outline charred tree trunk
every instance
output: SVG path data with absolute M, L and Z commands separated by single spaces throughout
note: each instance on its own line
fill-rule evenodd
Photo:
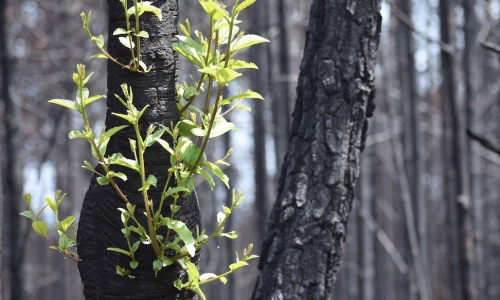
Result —
M 359 155 L 363 148 L 368 123 L 366 118 L 371 116 L 374 108 L 372 100 L 374 96 L 374 68 L 379 38 L 381 21 L 380 10 L 381 1 L 314 0 L 312 4 L 306 43 L 297 92 L 297 99 L 288 150 L 281 176 L 277 200 L 273 208 L 268 225 L 268 234 L 264 242 L 259 265 L 261 272 L 251 299 L 329 299 L 341 262 L 347 222 L 352 205 L 354 184 L 359 172 Z
M 8 1 L 4 0 L 0 2 L 0 56 L 1 78 L 1 99 L 4 104 L 4 121 L 5 139 L 3 142 L 3 153 L 5 166 L 3 179 L 4 203 L 5 216 L 4 225 L 0 230 L 4 230 L 6 236 L 5 240 L 6 244 L 0 246 L 6 249 L 5 256 L 5 260 L 7 264 L 7 274 L 10 292 L 7 298 L 14 300 L 19 300 L 24 299 L 23 267 L 24 241 L 21 237 L 21 224 L 19 216 L 22 201 L 21 170 L 19 158 L 20 147 L 19 138 L 20 119 L 18 106 L 14 101 L 10 95 L 11 79 L 13 75 L 13 71 L 8 47 L 7 6 Z
M 120 214 L 116 209 L 125 205 L 110 186 L 100 186 L 93 177 L 86 195 L 82 208 L 78 234 L 78 250 L 81 260 L 78 265 L 84 287 L 85 299 L 132 299 L 136 300 L 145 299 L 193 299 L 192 293 L 178 290 L 172 285 L 175 279 L 182 278 L 184 273 L 181 267 L 175 264 L 161 270 L 156 278 L 152 268 L 152 262 L 156 258 L 152 249 L 142 244 L 136 254 L 137 260 L 141 262 L 137 269 L 133 271 L 134 279 L 118 276 L 115 272 L 115 265 L 126 267 L 129 263 L 128 257 L 106 250 L 108 246 L 126 248 L 126 241 L 120 231 L 121 227 Z M 121 94 L 120 85 L 126 83 L 133 88 L 134 104 L 140 109 L 146 105 L 151 105 L 142 118 L 141 128 L 144 134 L 150 124 L 163 124 L 167 126 L 177 118 L 175 81 L 177 77 L 177 58 L 171 48 L 172 39 L 177 32 L 178 12 L 177 0 L 162 0 L 154 3 L 163 11 L 163 22 L 159 22 L 156 17 L 146 14 L 142 16 L 141 24 L 149 33 L 149 39 L 143 40 L 142 51 L 143 59 L 147 65 L 160 70 L 144 74 L 132 73 L 108 61 L 108 110 L 105 125 L 109 128 L 124 124 L 123 120 L 111 115 L 111 111 L 123 113 L 124 109 L 113 94 Z M 159 145 L 155 145 L 146 152 L 145 162 L 147 173 L 155 175 L 159 183 L 166 182 L 169 158 L 166 152 L 161 150 Z M 175 217 L 191 228 L 199 224 L 200 216 L 197 200 L 194 194 L 180 202 L 181 208 Z M 136 212 L 144 208 L 141 194 L 137 191 L 140 186 L 140 177 L 126 170 L 129 181 L 117 183 L 133 204 L 137 205 Z M 132 157 L 128 139 L 134 137 L 133 128 L 127 128 L 114 135 L 109 143 L 108 153 L 120 152 L 126 157 Z M 109 0 L 109 34 L 110 38 L 116 28 L 125 26 L 123 9 L 119 1 Z M 109 38 L 108 49 L 111 55 L 126 64 L 130 61 L 129 51 L 119 43 L 118 39 Z M 151 189 L 150 196 L 157 208 L 161 193 L 161 189 Z M 165 205 L 164 215 L 170 215 L 169 205 Z

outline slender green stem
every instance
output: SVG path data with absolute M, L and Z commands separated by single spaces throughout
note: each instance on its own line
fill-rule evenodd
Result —
M 136 42 L 136 46 L 137 56 L 136 54 L 137 62 L 137 66 L 138 70 L 140 68 L 140 64 L 139 64 L 141 56 L 141 49 L 139 31 L 140 33 L 140 24 L 138 4 L 137 0 L 134 0 L 135 10 L 135 24 Z
M 192 175 L 196 170 L 206 149 L 211 132 L 213 127 L 219 106 L 220 99 L 222 95 L 222 92 L 223 86 L 219 84 L 217 93 L 216 100 L 209 125 L 206 135 L 206 136 L 203 142 L 203 145 L 196 161 L 190 171 Z
M 93 132 L 92 135 L 88 140 L 91 144 L 92 148 L 96 151 L 97 156 L 100 163 L 104 169 L 106 174 L 109 173 L 109 167 L 105 162 L 104 158 L 99 149 L 94 139 Z M 113 178 L 109 178 L 110 183 L 123 201 L 126 203 L 130 203 L 127 198 L 118 186 Z M 80 103 L 83 117 L 84 121 L 85 131 L 89 131 L 92 132 L 90 124 L 87 116 L 85 107 L 84 103 Z M 82 102 L 83 100 L 83 88 L 79 87 L 79 95 Z
M 161 198 L 158 210 L 159 211 L 161 212 L 162 210 L 163 205 L 164 201 L 166 198 L 166 192 L 169 185 L 170 179 L 171 181 L 172 173 L 169 173 L 169 175 L 163 189 Z
M 124 1 L 124 5 L 126 21 L 127 31 L 127 36 L 129 43 L 129 48 L 131 53 L 132 61 L 132 70 L 134 70 L 134 72 L 137 68 L 138 70 L 135 58 L 135 54 L 133 49 L 132 46 L 133 41 L 132 40 L 130 22 L 130 18 L 128 14 L 128 6 L 127 1 Z M 136 24 L 138 21 L 139 20 L 136 20 Z
M 156 255 L 160 258 L 162 255 L 156 235 L 156 229 L 152 221 L 150 205 L 149 204 L 148 194 L 146 190 L 142 192 L 143 196 L 144 206 L 145 208 L 148 226 L 148 230 L 151 243 Z M 144 153 L 144 147 L 142 137 L 140 133 L 138 124 L 136 122 L 134 126 L 135 131 L 137 140 L 139 157 L 140 173 L 142 186 L 145 186 L 146 182 L 145 172 Z
M 225 277 L 229 275 L 234 273 L 233 269 L 228 271 L 220 275 L 218 275 L 214 277 L 199 282 L 199 285 L 201 285 L 212 282 L 219 279 L 223 277 Z

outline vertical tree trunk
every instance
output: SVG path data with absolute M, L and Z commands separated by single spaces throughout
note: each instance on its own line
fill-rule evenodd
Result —
M 285 79 L 289 74 L 289 67 L 290 63 L 289 54 L 289 46 L 286 9 L 285 0 L 277 0 L 278 24 L 279 31 L 277 52 L 278 60 L 278 72 L 280 80 L 276 87 L 272 89 L 272 106 L 274 130 L 274 139 L 276 158 L 276 166 L 277 174 L 280 173 L 281 167 L 286 151 L 289 136 L 290 124 L 290 106 L 289 83 L 287 79 Z
M 253 118 L 254 164 L 255 198 L 255 206 L 256 216 L 255 220 L 258 245 L 256 251 L 260 250 L 260 244 L 265 235 L 265 224 L 269 214 L 268 178 L 267 174 L 266 151 L 266 130 L 265 107 L 266 103 L 262 101 L 254 101 Z M 259 72 L 251 72 L 250 77 L 253 90 L 267 97 L 269 94 L 269 78 L 267 77 L 270 70 L 270 62 L 268 58 L 269 44 L 262 44 L 257 46 L 250 53 L 250 60 L 258 65 L 260 69 Z M 269 1 L 258 1 L 249 11 L 250 17 L 255 31 L 259 36 L 267 37 L 267 31 L 269 28 Z
M 453 53 L 441 51 L 441 62 L 443 82 L 442 87 L 442 93 L 443 99 L 449 108 L 448 112 L 450 115 L 452 134 L 451 163 L 450 167 L 454 177 L 453 181 L 451 197 L 449 200 L 454 204 L 450 208 L 456 210 L 456 224 L 449 224 L 458 227 L 458 245 L 451 245 L 452 248 L 460 249 L 457 254 L 453 249 L 451 255 L 459 255 L 459 261 L 455 260 L 455 271 L 459 280 L 457 283 L 459 290 L 459 294 L 456 299 L 461 299 L 465 300 L 474 299 L 474 287 L 472 279 L 471 266 L 473 253 L 472 244 L 471 229 L 469 217 L 469 178 L 467 162 L 467 157 L 465 141 L 465 129 L 463 125 L 463 115 L 457 95 L 457 91 L 458 87 L 456 73 L 457 75 L 456 60 Z M 453 4 L 451 0 L 440 0 L 439 4 L 441 32 L 441 38 L 444 43 L 454 45 L 455 28 L 454 23 Z
M 480 192 L 481 185 L 479 160 L 477 143 L 471 139 L 467 139 L 468 166 L 470 181 L 470 200 L 472 212 L 472 227 L 474 243 L 474 270 L 473 270 L 475 282 L 471 283 L 476 287 L 476 294 L 474 298 L 480 300 L 486 299 L 487 293 L 484 268 L 483 245 L 483 204 Z M 478 49 L 476 40 L 479 30 L 475 12 L 475 5 L 476 1 L 467 0 L 463 1 L 464 21 L 464 57 L 465 79 L 466 127 L 477 130 L 478 124 L 475 107 L 478 102 L 478 96 L 477 89 L 479 77 L 477 65 Z
M 120 299 L 163 299 L 168 300 L 193 298 L 193 293 L 186 291 L 179 291 L 173 285 L 173 281 L 184 276 L 185 272 L 176 264 L 163 269 L 156 278 L 152 268 L 152 262 L 156 258 L 152 248 L 141 245 L 135 255 L 141 263 L 131 274 L 137 277 L 133 279 L 119 276 L 115 273 L 115 265 L 128 266 L 129 260 L 126 256 L 105 250 L 109 247 L 126 247 L 126 241 L 120 231 L 121 227 L 120 214 L 117 208 L 124 207 L 124 203 L 110 186 L 100 186 L 93 177 L 83 203 L 78 234 L 78 250 L 80 257 L 79 267 L 86 299 L 103 299 L 107 300 Z M 154 3 L 163 11 L 163 22 L 150 14 L 144 14 L 141 19 L 141 25 L 149 34 L 149 38 L 142 41 L 142 53 L 145 63 L 156 69 L 146 74 L 132 73 L 108 61 L 108 110 L 105 125 L 109 128 L 121 125 L 125 122 L 109 113 L 125 111 L 120 102 L 115 99 L 114 94 L 121 94 L 120 85 L 126 83 L 133 88 L 134 104 L 140 109 L 146 105 L 151 105 L 142 118 L 143 134 L 150 124 L 163 124 L 167 126 L 177 118 L 175 82 L 177 78 L 177 57 L 172 50 L 172 39 L 177 32 L 178 12 L 177 0 L 161 0 Z M 109 35 L 108 50 L 112 56 L 125 63 L 130 61 L 130 53 L 112 34 L 116 28 L 125 26 L 123 9 L 119 1 L 109 0 Z M 160 183 L 166 182 L 169 155 L 157 144 L 146 151 L 145 163 L 147 173 L 155 175 Z M 197 200 L 194 194 L 180 201 L 181 208 L 175 217 L 194 229 L 196 225 L 200 225 L 200 216 Z M 128 182 L 118 182 L 119 186 L 131 202 L 137 206 L 136 212 L 143 209 L 142 196 L 137 190 L 140 186 L 140 177 L 126 170 L 128 178 Z M 129 127 L 114 135 L 109 144 L 107 153 L 121 152 L 126 157 L 132 157 L 128 139 L 134 137 L 133 128 Z M 151 189 L 149 195 L 157 207 L 161 194 L 161 189 Z M 164 215 L 170 215 L 169 205 L 165 205 Z M 168 68 L 172 63 L 174 67 Z
M 374 232 L 362 221 L 358 233 L 358 237 L 360 241 L 358 244 L 359 248 L 359 266 L 361 269 L 361 273 L 359 279 L 361 282 L 360 287 L 361 291 L 360 300 L 375 300 L 375 268 L 375 249 Z M 361 169 L 362 171 L 360 175 L 361 193 L 361 203 L 360 214 L 362 219 L 373 215 L 374 207 L 374 201 L 373 193 L 374 185 L 372 165 L 374 161 L 372 157 L 373 147 L 370 147 L 365 150 L 364 156 L 361 160 Z
M 5 244 L 0 246 L 6 249 L 5 254 L 5 260 L 8 264 L 7 269 L 7 274 L 10 292 L 8 298 L 12 300 L 19 300 L 24 299 L 23 267 L 24 241 L 21 237 L 21 225 L 19 216 L 22 200 L 22 189 L 20 180 L 21 172 L 21 167 L 18 154 L 20 150 L 19 137 L 20 119 L 18 106 L 10 96 L 11 79 L 13 74 L 8 46 L 7 7 L 7 0 L 2 0 L 0 4 L 0 53 L 1 79 L 1 98 L 4 103 L 4 117 L 5 139 L 3 143 L 3 153 L 5 165 L 4 176 L 2 181 L 4 194 L 5 226 L 2 230 L 6 233 Z
M 298 93 L 288 150 L 281 176 L 277 200 L 273 208 L 268 225 L 268 234 L 264 242 L 259 265 L 261 272 L 251 299 L 329 299 L 338 271 L 343 252 L 343 244 L 346 234 L 346 224 L 352 205 L 354 184 L 359 172 L 359 154 L 363 148 L 368 123 L 366 118 L 371 116 L 374 108 L 372 101 L 374 94 L 374 67 L 379 38 L 381 17 L 379 13 L 381 1 L 315 0 L 312 4 L 306 43 L 297 92 Z

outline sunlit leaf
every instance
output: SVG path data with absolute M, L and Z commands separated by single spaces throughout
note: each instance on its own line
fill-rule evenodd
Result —
M 41 236 L 44 237 L 46 237 L 48 232 L 48 227 L 46 222 L 42 221 L 35 221 L 32 223 L 32 227 L 35 231 L 37 233 Z
M 266 39 L 257 35 L 249 34 L 247 34 L 238 39 L 237 40 L 231 47 L 231 51 L 233 54 L 244 49 L 249 47 L 253 45 L 268 42 L 270 41 Z

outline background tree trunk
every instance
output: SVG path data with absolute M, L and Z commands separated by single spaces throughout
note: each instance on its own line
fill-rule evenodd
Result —
M 126 248 L 126 241 L 120 230 L 121 226 L 120 215 L 116 208 L 125 206 L 111 186 L 99 186 L 94 176 L 84 200 L 78 231 L 78 251 L 81 260 L 79 266 L 86 299 L 156 299 L 193 299 L 193 294 L 188 291 L 179 291 L 173 285 L 174 280 L 184 277 L 185 272 L 176 264 L 163 269 L 156 278 L 152 268 L 152 263 L 155 258 L 153 249 L 142 244 L 136 254 L 137 260 L 141 262 L 138 268 L 131 273 L 137 277 L 133 280 L 115 274 L 115 265 L 128 266 L 129 260 L 126 256 L 105 250 L 108 246 Z M 150 124 L 163 124 L 167 126 L 177 118 L 175 82 L 177 78 L 177 57 L 172 50 L 172 40 L 177 31 L 177 0 L 162 0 L 154 3 L 164 12 L 162 23 L 153 14 L 144 14 L 141 18 L 141 25 L 149 34 L 149 38 L 142 41 L 142 53 L 145 63 L 161 70 L 143 74 L 130 72 L 108 61 L 108 110 L 105 125 L 109 128 L 124 124 L 123 120 L 109 114 L 113 112 L 124 112 L 122 105 L 115 99 L 114 94 L 121 94 L 120 84 L 127 83 L 133 90 L 135 106 L 140 109 L 149 103 L 150 107 L 142 118 L 141 130 L 144 134 Z M 146 173 L 155 175 L 160 183 L 166 182 L 169 161 L 168 154 L 157 144 L 147 150 L 145 158 Z M 194 230 L 195 225 L 200 225 L 200 216 L 197 200 L 194 193 L 179 203 L 181 209 L 175 217 Z M 127 170 L 121 170 L 127 173 L 128 179 L 126 183 L 121 182 L 117 183 L 129 200 L 138 207 L 136 211 L 143 209 L 142 196 L 137 190 L 140 186 L 140 177 Z M 132 157 L 128 139 L 134 137 L 133 128 L 129 127 L 116 134 L 109 143 L 107 154 L 120 152 L 126 157 Z M 116 27 L 125 27 L 123 9 L 119 1 L 109 0 L 109 33 L 110 38 Z M 123 63 L 128 63 L 130 59 L 129 50 L 121 45 L 117 39 L 109 38 L 108 51 Z M 152 189 L 149 194 L 157 208 L 161 193 L 161 189 Z M 170 215 L 169 205 L 165 205 L 164 215 Z M 171 63 L 173 67 L 167 68 Z
M 266 137 L 267 133 L 266 128 L 266 120 L 265 116 L 266 102 L 262 101 L 255 101 L 253 104 L 253 112 L 254 170 L 255 192 L 255 222 L 257 233 L 257 241 L 262 241 L 265 236 L 265 224 L 269 214 L 269 206 L 268 177 L 266 157 Z M 271 69 L 269 56 L 270 46 L 267 42 L 256 46 L 249 54 L 249 60 L 255 63 L 259 66 L 259 70 L 250 73 L 250 81 L 253 90 L 261 94 L 266 98 L 270 95 L 269 90 L 269 73 Z M 267 32 L 269 28 L 269 10 L 270 8 L 269 1 L 257 1 L 248 11 L 253 29 L 254 33 L 267 38 Z M 256 248 L 256 251 L 260 251 L 259 243 Z
M 379 13 L 381 1 L 363 1 L 315 0 L 312 4 L 306 43 L 297 92 L 298 96 L 295 108 L 290 140 L 277 198 L 268 223 L 268 235 L 263 244 L 263 249 L 259 264 L 260 273 L 252 299 L 329 299 L 341 261 L 348 217 L 352 205 L 354 184 L 359 172 L 359 155 L 363 148 L 368 123 L 366 118 L 372 116 L 374 91 L 374 67 L 379 38 L 381 17 Z
M 0 54 L 1 78 L 1 98 L 4 105 L 4 126 L 5 130 L 4 134 L 5 138 L 3 142 L 4 170 L 2 180 L 4 195 L 4 201 L 5 219 L 3 229 L 6 237 L 5 242 L 12 245 L 8 246 L 0 245 L 6 249 L 5 260 L 8 265 L 7 277 L 9 284 L 7 299 L 18 300 L 24 299 L 24 280 L 23 273 L 24 240 L 22 236 L 21 224 L 19 214 L 21 209 L 22 197 L 22 189 L 20 178 L 22 169 L 18 155 L 21 146 L 19 138 L 20 125 L 19 104 L 15 103 L 10 93 L 11 81 L 13 75 L 12 62 L 9 51 L 9 37 L 7 25 L 7 0 L 3 0 L 0 4 Z
M 443 78 L 442 94 L 445 105 L 448 109 L 448 113 L 450 122 L 452 147 L 451 152 L 450 171 L 452 171 L 452 191 L 450 195 L 449 201 L 451 201 L 450 209 L 456 211 L 456 223 L 451 223 L 452 228 L 458 229 L 458 244 L 450 246 L 455 249 L 451 252 L 454 258 L 455 270 L 458 281 L 456 282 L 459 294 L 456 299 L 463 300 L 475 299 L 475 289 L 472 277 L 473 241 L 471 232 L 471 228 L 469 212 L 470 201 L 469 196 L 469 182 L 468 163 L 466 149 L 466 133 L 463 121 L 463 112 L 458 96 L 457 90 L 458 88 L 456 59 L 453 52 L 441 51 L 441 63 Z M 442 41 L 447 44 L 455 45 L 454 38 L 456 33 L 453 1 L 449 0 L 440 0 L 439 5 L 440 14 L 441 36 Z M 450 214 L 455 213 L 450 210 Z

